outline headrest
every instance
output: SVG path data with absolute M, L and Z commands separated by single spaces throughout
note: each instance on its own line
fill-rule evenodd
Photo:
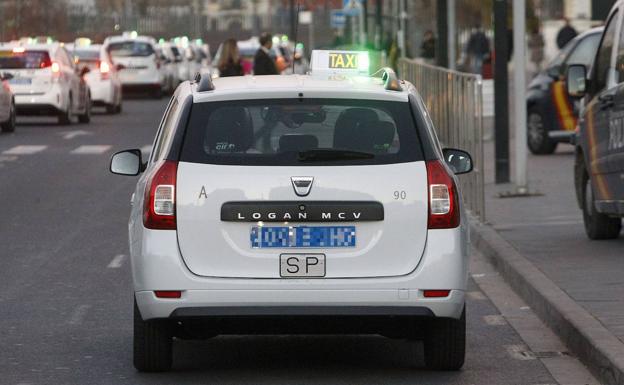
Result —
M 281 136 L 279 140 L 279 151 L 281 152 L 294 151 L 298 152 L 318 148 L 319 143 L 317 137 L 313 135 L 295 134 L 287 134 Z
M 396 129 L 395 125 L 391 122 L 383 121 L 373 121 L 364 123 L 358 127 L 358 133 L 351 138 L 348 148 L 356 151 L 360 151 L 378 154 L 386 154 L 391 147 L 394 140 Z
M 210 116 L 207 126 L 207 130 L 204 141 L 204 146 L 207 153 L 239 153 L 247 151 L 252 146 L 253 136 L 253 127 L 251 117 L 249 111 L 243 107 L 222 107 L 213 112 Z
M 379 120 L 377 113 L 371 109 L 363 108 L 349 108 L 341 113 L 335 123 L 334 138 L 334 148 L 351 148 L 350 143 L 352 142 L 352 138 L 359 132 L 358 127 L 365 122 L 378 122 Z

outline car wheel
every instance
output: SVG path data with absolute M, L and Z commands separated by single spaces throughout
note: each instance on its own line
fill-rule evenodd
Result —
M 1 128 L 2 132 L 10 133 L 15 131 L 16 123 L 16 111 L 14 103 L 12 103 L 11 108 L 9 119 L 6 122 L 2 123 Z
M 142 372 L 160 372 L 170 370 L 172 365 L 172 346 L 173 340 L 170 326 L 166 320 L 152 320 L 144 321 L 142 318 L 135 300 L 134 305 L 134 331 L 133 362 L 136 369 Z
M 70 95 L 68 105 L 66 110 L 59 113 L 58 118 L 58 124 L 61 125 L 67 125 L 71 124 L 71 112 L 72 98 Z
M 84 113 L 79 115 L 78 116 L 79 122 L 82 123 L 89 123 L 91 119 L 91 100 L 90 96 L 87 96 L 86 104 Z
M 117 106 L 113 104 L 110 104 L 106 105 L 106 112 L 109 114 L 113 114 L 117 112 Z
M 428 369 L 453 371 L 461 369 L 464 363 L 465 357 L 466 326 L 465 322 L 465 307 L 460 319 L 442 318 L 432 320 L 427 326 L 425 331 L 424 346 L 424 354 L 425 364 Z
M 622 223 L 620 218 L 614 218 L 598 212 L 596 209 L 595 201 L 591 179 L 586 170 L 583 176 L 583 217 L 586 233 L 590 239 L 595 240 L 613 239 L 618 238 L 621 231 Z
M 527 118 L 527 143 L 531 152 L 538 155 L 551 154 L 555 151 L 558 143 L 550 139 L 548 135 L 548 130 L 545 124 L 545 120 L 541 111 L 535 107 L 531 107 L 528 111 Z
M 152 95 L 151 95 L 153 99 L 161 99 L 163 94 L 163 92 L 162 88 L 157 88 L 152 91 Z

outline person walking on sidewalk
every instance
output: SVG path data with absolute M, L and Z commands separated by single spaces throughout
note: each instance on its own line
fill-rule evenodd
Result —
M 243 76 L 244 74 L 243 66 L 242 66 L 239 52 L 236 39 L 229 39 L 224 42 L 222 50 L 222 54 L 218 64 L 219 75 L 220 77 L 239 76 Z
M 466 49 L 466 53 L 470 64 L 469 67 L 472 73 L 481 74 L 483 65 L 484 58 L 490 53 L 490 48 L 489 41 L 482 29 L 480 25 L 476 25 L 474 31 L 469 38 Z
M 564 18 L 564 25 L 559 31 L 556 38 L 556 42 L 559 49 L 561 49 L 570 41 L 575 38 L 578 34 L 576 30 L 572 27 L 568 18 Z
M 424 35 L 423 41 L 421 45 L 421 55 L 424 60 L 428 63 L 433 64 L 435 57 L 435 50 L 436 40 L 432 31 L 431 30 L 427 30 Z
M 260 37 L 259 41 L 261 46 L 257 51 L 254 58 L 254 75 L 275 75 L 279 74 L 275 63 L 273 59 L 270 55 L 270 51 L 272 47 L 272 35 L 268 33 L 263 33 Z
M 541 66 L 544 59 L 544 49 L 545 43 L 539 27 L 540 26 L 535 26 L 529 37 L 528 43 L 528 47 L 530 52 L 530 61 L 534 64 L 535 68 L 535 72 L 538 73 L 541 71 Z

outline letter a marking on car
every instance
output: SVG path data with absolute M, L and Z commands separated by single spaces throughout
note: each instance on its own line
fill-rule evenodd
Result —
M 312 177 L 291 177 L 291 181 L 295 192 L 297 196 L 301 196 L 301 197 L 309 195 L 311 190 L 314 178 Z

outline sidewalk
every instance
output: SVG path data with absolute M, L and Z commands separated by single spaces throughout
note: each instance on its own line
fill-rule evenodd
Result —
M 515 190 L 513 185 L 494 185 L 494 167 L 493 142 L 488 142 L 485 146 L 486 214 L 488 223 L 496 233 L 523 257 L 532 264 L 526 264 L 529 270 L 534 266 L 538 275 L 545 275 L 544 279 L 535 281 L 544 283 L 543 289 L 549 286 L 549 280 L 558 287 L 543 296 L 568 305 L 568 309 L 574 309 L 574 303 L 581 306 L 570 314 L 557 314 L 560 309 L 544 308 L 541 316 L 559 318 L 561 323 L 570 322 L 572 328 L 568 331 L 564 327 L 557 332 L 565 335 L 561 337 L 572 345 L 579 343 L 572 335 L 576 332 L 581 340 L 592 332 L 598 332 L 599 340 L 587 339 L 575 348 L 582 350 L 573 352 L 581 357 L 587 352 L 589 361 L 596 352 L 583 351 L 592 348 L 582 345 L 588 342 L 595 345 L 607 344 L 608 355 L 592 362 L 584 362 L 596 372 L 603 372 L 601 378 L 619 382 L 621 374 L 613 374 L 619 370 L 607 365 L 604 361 L 624 363 L 624 235 L 613 241 L 590 241 L 585 235 L 581 213 L 576 200 L 573 181 L 573 147 L 561 144 L 555 155 L 538 157 L 529 155 L 528 169 L 531 192 L 538 192 L 544 195 L 525 198 L 498 198 L 499 193 Z M 524 277 L 518 281 L 516 289 L 524 290 L 524 285 L 535 277 Z M 532 307 L 539 306 L 539 301 L 529 302 Z M 536 288 L 526 288 L 527 295 Z M 551 327 L 560 327 L 553 320 Z M 480 239 L 478 230 L 473 238 Z M 582 318 L 587 322 L 575 322 Z M 579 315 L 578 319 L 574 319 L 575 314 Z

